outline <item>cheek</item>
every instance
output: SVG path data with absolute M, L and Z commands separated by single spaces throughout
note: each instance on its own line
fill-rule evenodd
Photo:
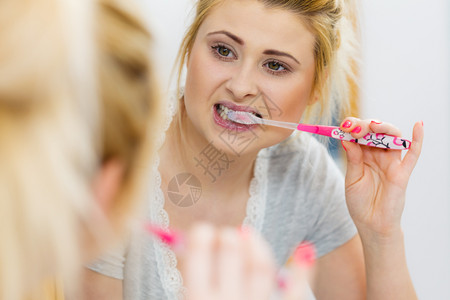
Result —
M 217 88 L 223 80 L 223 76 L 219 65 L 211 58 L 211 54 L 204 50 L 200 51 L 194 47 L 187 65 L 187 69 L 185 91 L 185 96 L 189 102 L 190 98 L 196 99 L 198 98 L 206 100 Z
M 269 98 L 274 100 L 278 107 L 279 111 L 278 117 L 274 116 L 274 119 L 296 122 L 300 121 L 301 117 L 311 100 L 312 82 L 309 78 L 297 78 L 287 81 L 280 85 L 274 86 L 266 93 Z
M 195 99 L 195 93 L 202 90 L 202 83 L 205 84 L 205 77 L 203 68 L 204 68 L 200 62 L 201 61 L 199 55 L 196 54 L 196 52 L 192 52 L 187 65 L 186 81 L 185 86 L 185 95 L 188 101 L 191 97 L 191 94 Z
M 285 102 L 285 111 L 289 116 L 292 120 L 299 121 L 305 110 L 307 106 L 310 102 L 311 92 L 311 87 L 305 87 L 300 89 L 294 90 L 290 95 L 286 95 Z

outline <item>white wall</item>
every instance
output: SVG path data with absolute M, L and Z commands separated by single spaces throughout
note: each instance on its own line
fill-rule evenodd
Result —
M 176 71 L 173 79 L 175 80 L 170 81 L 171 77 L 172 68 L 177 55 L 178 49 L 189 22 L 193 12 L 193 6 L 194 0 L 135 0 L 141 3 L 143 8 L 142 12 L 146 16 L 149 22 L 155 43 L 156 69 L 159 75 L 162 86 L 165 90 L 170 87 L 175 88 L 174 81 L 176 81 Z
M 363 27 L 363 43 L 364 63 L 362 73 L 363 117 L 373 117 L 396 124 L 403 132 L 405 137 L 411 137 L 412 126 L 415 121 L 423 120 L 425 125 L 425 142 L 422 155 L 410 181 L 403 221 L 409 266 L 420 299 L 450 299 L 450 143 L 448 138 L 450 107 L 450 18 L 450 8 L 447 0 L 362 0 Z M 193 0 L 140 0 L 144 7 L 143 11 L 151 22 L 157 49 L 157 70 L 160 74 L 161 83 L 167 86 L 169 76 L 181 37 L 185 29 Z
M 411 136 L 411 131 L 414 121 L 424 120 L 425 137 L 422 155 L 411 178 L 408 190 L 406 207 L 403 220 L 409 266 L 420 299 L 450 299 L 450 143 L 446 132 L 449 125 L 448 118 L 450 114 L 450 21 L 450 8 L 447 0 L 362 0 L 363 26 L 363 51 L 364 57 L 362 93 L 363 97 L 363 116 L 379 118 L 393 123 L 400 127 L 405 136 Z

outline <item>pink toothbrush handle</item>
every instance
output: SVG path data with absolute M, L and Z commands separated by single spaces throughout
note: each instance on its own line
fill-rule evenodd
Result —
M 342 131 L 338 126 L 331 132 L 331 137 L 344 141 L 348 141 L 358 143 L 364 145 L 380 148 L 398 150 L 405 150 L 409 149 L 411 145 L 411 141 L 398 137 L 384 134 L 376 133 L 369 133 L 362 138 L 356 139 L 350 135 L 352 134 Z

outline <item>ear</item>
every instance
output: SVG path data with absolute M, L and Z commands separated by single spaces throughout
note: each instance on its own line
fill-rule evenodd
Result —
M 315 86 L 314 89 L 311 94 L 310 100 L 308 104 L 308 105 L 312 105 L 316 103 L 321 97 L 320 89 L 324 88 L 321 86 Z M 323 85 L 324 84 L 327 82 L 329 76 L 329 72 L 328 68 L 324 68 L 322 76 L 323 80 L 321 81 Z
M 320 94 L 317 88 L 315 88 L 311 95 L 310 99 L 308 103 L 308 105 L 312 105 L 316 103 L 319 99 L 320 98 Z
M 94 180 L 93 187 L 94 198 L 97 203 L 99 207 L 107 216 L 111 210 L 113 206 L 113 202 L 117 195 L 120 190 L 123 180 L 123 176 L 124 170 L 123 165 L 120 161 L 115 159 L 111 159 L 103 164 L 99 171 Z

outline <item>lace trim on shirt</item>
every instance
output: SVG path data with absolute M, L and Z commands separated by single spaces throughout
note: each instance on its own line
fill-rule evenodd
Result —
M 244 227 L 245 226 L 251 227 L 258 232 L 262 231 L 264 217 L 265 213 L 267 193 L 267 176 L 268 160 L 263 158 L 266 151 L 266 149 L 262 149 L 258 154 L 257 158 L 255 162 L 254 171 L 254 176 L 250 182 L 249 191 L 250 196 L 247 205 L 246 216 L 243 222 Z
M 250 183 L 249 192 L 250 196 L 248 200 L 246 215 L 242 225 L 252 227 L 260 233 L 262 229 L 266 205 L 267 173 L 268 164 L 267 159 L 261 158 L 265 156 L 266 149 L 262 149 L 259 153 L 255 162 L 254 175 Z M 177 261 L 175 253 L 166 245 L 156 240 L 154 247 L 158 271 L 163 287 L 165 293 L 169 299 L 185 299 L 186 288 L 183 285 L 183 280 L 180 272 L 177 268 Z M 152 169 L 154 181 L 154 198 L 150 200 L 150 210 L 151 222 L 158 224 L 164 229 L 168 229 L 169 225 L 169 217 L 164 208 L 165 199 L 161 187 L 161 175 L 158 169 L 160 160 L 158 155 Z M 169 127 L 176 110 L 174 101 L 170 101 L 164 131 L 158 141 L 158 148 L 160 148 L 164 142 L 165 137 L 165 133 Z
M 166 245 L 159 241 L 155 241 L 154 244 L 155 257 L 159 275 L 161 279 L 162 287 L 168 299 L 179 298 L 178 294 L 183 291 L 183 282 L 181 274 L 177 268 L 177 260 L 173 251 Z M 164 208 L 164 204 L 165 198 L 161 186 L 162 180 L 161 175 L 158 169 L 159 168 L 160 160 L 159 155 L 156 155 L 155 163 L 152 169 L 154 181 L 153 195 L 150 196 L 149 213 L 151 222 L 160 226 L 165 229 L 168 229 L 169 225 L 169 217 Z M 156 143 L 159 150 L 161 148 L 165 140 L 166 132 L 169 128 L 173 117 L 176 111 L 176 102 L 172 98 L 167 108 L 164 129 Z

